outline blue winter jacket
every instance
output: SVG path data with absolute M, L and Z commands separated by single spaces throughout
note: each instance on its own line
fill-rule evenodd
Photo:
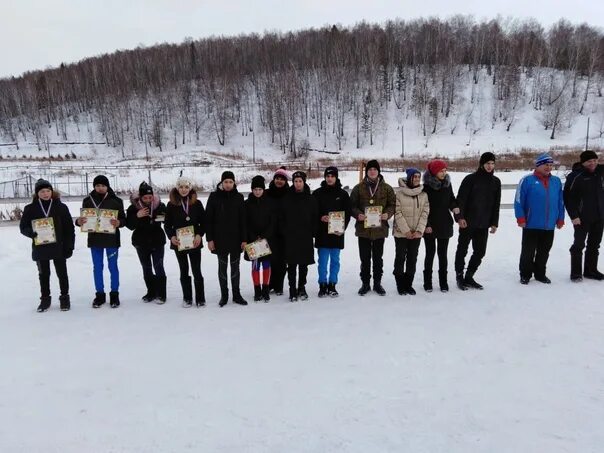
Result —
M 551 230 L 555 229 L 557 222 L 564 221 L 564 206 L 561 181 L 558 177 L 551 175 L 549 178 L 548 188 L 534 173 L 523 177 L 519 183 L 516 192 L 514 205 L 515 215 L 518 220 L 525 219 L 527 229 L 536 229 Z

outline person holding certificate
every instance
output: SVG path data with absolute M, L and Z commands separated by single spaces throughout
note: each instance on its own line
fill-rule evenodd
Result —
M 285 247 L 288 272 L 289 292 L 289 298 L 291 302 L 309 299 L 305 287 L 307 281 L 308 265 L 314 264 L 314 254 L 313 239 L 316 235 L 318 227 L 318 213 L 316 199 L 312 195 L 309 187 L 306 183 L 306 174 L 301 171 L 295 171 L 292 176 L 293 183 L 284 201 L 282 224 L 282 230 L 285 234 Z
M 393 228 L 393 235 L 395 239 L 396 252 L 393 273 L 395 277 L 396 284 L 399 295 L 415 295 L 416 291 L 412 286 L 416 269 L 416 265 L 421 238 L 425 230 L 430 209 L 427 195 L 423 190 L 421 183 L 421 172 L 414 168 L 407 168 L 406 173 L 406 179 L 399 178 L 399 188 L 396 194 L 396 207 Z
M 32 202 L 24 207 L 23 215 L 20 221 L 20 233 L 32 239 L 32 259 L 37 263 L 41 296 L 37 312 L 44 312 L 48 310 L 51 304 L 50 279 L 50 262 L 52 259 L 59 282 L 60 292 L 60 310 L 65 311 L 70 310 L 69 283 L 66 260 L 72 256 L 75 244 L 75 237 L 73 221 L 68 207 L 61 202 L 59 193 L 54 191 L 50 182 L 40 178 L 35 185 L 35 192 Z
M 104 255 L 107 255 L 107 262 L 110 274 L 110 307 L 115 308 L 120 307 L 119 290 L 119 279 L 118 254 L 120 245 L 120 233 L 119 229 L 125 225 L 126 220 L 122 198 L 118 197 L 110 186 L 108 178 L 103 175 L 97 175 L 93 181 L 93 190 L 82 202 L 82 212 L 89 212 L 94 208 L 97 212 L 97 228 L 89 230 L 87 244 L 91 251 L 93 266 L 94 281 L 96 293 L 92 304 L 92 308 L 100 308 L 106 301 L 106 296 L 104 285 L 103 269 L 104 265 Z M 82 215 L 76 221 L 76 226 L 89 225 L 90 217 Z
M 457 217 L 460 213 L 451 183 L 450 177 L 447 173 L 447 163 L 439 159 L 434 159 L 428 163 L 427 170 L 424 174 L 424 190 L 428 195 L 430 210 L 424 236 L 425 251 L 424 272 L 424 291 L 429 292 L 433 291 L 432 280 L 432 273 L 434 258 L 437 252 L 439 263 L 439 284 L 441 292 L 448 292 L 448 264 L 447 255 L 449 240 L 453 235 L 453 226 L 454 222 L 451 212 Z
M 195 300 L 197 308 L 205 305 L 205 292 L 204 281 L 201 270 L 201 251 L 203 247 L 202 238 L 205 232 L 206 224 L 206 215 L 202 202 L 197 198 L 197 194 L 193 187 L 192 182 L 189 178 L 181 176 L 176 182 L 176 186 L 171 190 L 166 210 L 164 229 L 167 236 L 170 240 L 171 248 L 175 253 L 178 262 L 180 273 L 180 281 L 183 294 L 183 307 L 188 308 L 192 306 L 193 296 L 193 289 L 189 272 L 189 263 L 193 276 L 195 288 Z
M 219 267 L 218 274 L 221 292 L 219 306 L 223 307 L 228 301 L 228 291 L 227 268 L 230 260 L 230 276 L 233 302 L 240 305 L 247 305 L 247 301 L 242 296 L 240 292 L 240 262 L 241 254 L 247 244 L 246 221 L 245 208 L 243 195 L 238 192 L 234 175 L 230 170 L 222 173 L 221 180 L 215 191 L 210 194 L 207 204 L 207 231 L 206 235 L 209 250 L 218 256 Z
M 248 244 L 262 240 L 266 240 L 270 246 L 273 235 L 274 227 L 274 213 L 272 203 L 265 193 L 265 179 L 262 175 L 257 175 L 252 178 L 251 187 L 252 191 L 245 202 L 246 221 L 247 229 L 247 240 Z M 252 259 L 252 279 L 254 286 L 254 301 L 258 302 L 262 300 L 267 303 L 270 299 L 269 290 L 271 275 L 271 264 L 270 260 L 271 254 L 256 259 Z M 249 259 L 247 252 L 244 256 Z
M 132 239 L 132 244 L 135 248 L 142 267 L 144 280 L 147 290 L 146 294 L 141 298 L 145 303 L 154 301 L 158 304 L 166 303 L 166 276 L 164 268 L 164 252 L 166 237 L 161 225 L 161 221 L 165 218 L 166 208 L 150 185 L 143 181 L 139 187 L 138 196 L 132 194 L 130 198 L 131 204 L 126 211 L 126 228 L 133 230 Z
M 331 296 L 335 298 L 339 295 L 336 288 L 340 266 L 340 253 L 344 246 L 344 233 L 350 221 L 351 212 L 350 197 L 343 188 L 338 176 L 338 169 L 332 165 L 324 170 L 324 179 L 321 183 L 321 187 L 314 191 L 313 195 L 317 201 L 318 213 L 319 218 L 317 235 L 315 239 L 315 246 L 318 252 L 319 297 Z M 329 278 L 328 275 L 328 264 L 329 266 Z
M 393 188 L 386 183 L 380 172 L 380 166 L 377 160 L 370 160 L 365 166 L 365 176 L 362 181 L 353 188 L 351 195 L 351 209 L 352 215 L 356 220 L 356 235 L 358 239 L 359 252 L 361 263 L 361 270 L 360 274 L 362 285 L 358 292 L 362 297 L 370 291 L 371 265 L 373 261 L 373 290 L 381 296 L 387 295 L 381 283 L 383 272 L 383 249 L 385 239 L 388 235 L 389 227 L 388 220 L 394 215 L 396 204 L 396 198 Z

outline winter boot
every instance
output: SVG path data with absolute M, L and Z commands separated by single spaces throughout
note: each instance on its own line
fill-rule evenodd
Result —
M 294 302 L 298 301 L 298 295 L 297 290 L 295 287 L 291 287 L 290 285 L 289 292 L 289 298 L 290 302 Z
M 192 286 L 191 277 L 187 276 L 180 279 L 183 295 L 183 300 L 182 307 L 188 308 L 192 306 L 193 293 Z
M 320 283 L 319 286 L 318 298 L 322 298 L 328 295 L 328 288 L 327 284 L 323 283 Z
M 254 301 L 257 302 L 261 301 L 263 299 L 262 294 L 262 289 L 260 285 L 254 285 Z
M 484 288 L 481 284 L 475 281 L 474 276 L 475 271 L 467 271 L 463 282 L 467 289 L 468 288 L 480 290 L 483 290 Z
M 205 306 L 205 294 L 204 281 L 203 277 L 202 277 L 198 279 L 194 279 L 195 293 L 195 302 L 197 307 L 201 307 Z
M 468 286 L 464 278 L 463 271 L 459 272 L 456 272 L 456 281 L 458 289 L 462 291 L 466 291 L 468 290 Z
M 585 253 L 584 277 L 588 279 L 597 280 L 599 281 L 604 280 L 604 274 L 597 270 L 598 256 L 598 252 L 594 253 L 590 251 Z
M 404 276 L 402 275 L 395 275 L 395 280 L 397 291 L 399 295 L 406 295 L 406 289 L 405 285 Z
M 361 296 L 363 296 L 367 294 L 371 289 L 370 285 L 368 281 L 363 281 L 362 284 L 361 288 L 358 290 L 358 294 Z
M 219 301 L 219 305 L 220 307 L 224 307 L 228 302 L 229 294 L 228 289 L 224 289 L 224 291 L 221 287 L 221 297 Z
M 111 291 L 109 295 L 110 295 L 110 307 L 113 308 L 118 308 L 120 305 L 119 292 L 117 291 Z
M 239 305 L 248 305 L 248 303 L 242 296 L 240 292 L 239 283 L 239 279 L 237 278 L 232 278 L 231 280 L 232 284 L 232 288 L 233 302 Z
M 583 277 L 582 266 L 582 256 L 571 253 L 571 257 L 570 276 L 571 281 L 576 282 L 582 281 Z
M 145 302 L 151 302 L 155 300 L 156 296 L 156 285 L 155 278 L 152 274 L 152 276 L 146 277 L 144 279 L 147 290 L 147 293 L 142 297 L 142 301 Z
M 432 271 L 430 270 L 424 270 L 423 273 L 424 278 L 424 282 L 423 286 L 425 291 L 429 293 L 433 291 L 432 276 Z
M 404 287 L 407 295 L 416 295 L 416 291 L 412 286 L 413 276 L 405 275 L 404 278 Z
M 60 305 L 60 310 L 63 311 L 69 311 L 70 309 L 70 296 L 68 295 L 62 295 L 59 297 Z
M 156 297 L 155 302 L 160 305 L 166 303 L 166 294 L 167 280 L 166 276 L 155 276 L 156 293 Z
M 49 308 L 51 304 L 51 296 L 42 296 L 40 299 L 40 303 L 38 307 L 37 308 L 37 312 L 42 313 L 42 312 L 46 312 Z
M 334 283 L 329 283 L 327 287 L 327 293 L 330 297 L 335 298 L 339 296 L 339 294 L 336 288 L 336 284 Z
M 93 301 L 92 306 L 94 308 L 98 308 L 102 306 L 102 305 L 106 303 L 106 293 L 102 292 L 97 292 Z
M 441 292 L 448 292 L 449 290 L 448 279 L 447 277 L 448 273 L 446 270 L 444 271 L 439 270 L 438 275 L 439 273 L 439 285 Z
M 305 287 L 304 285 L 300 285 L 297 292 L 298 296 L 299 299 L 305 301 L 303 300 L 308 300 L 308 296 L 309 297 L 305 289 Z
M 261 290 L 262 298 L 263 299 L 265 303 L 270 301 L 270 289 L 269 285 L 263 285 Z
M 385 290 L 381 284 L 381 279 L 378 279 L 374 278 L 374 282 L 373 289 L 377 294 L 381 296 L 385 296 L 386 295 L 386 291 Z

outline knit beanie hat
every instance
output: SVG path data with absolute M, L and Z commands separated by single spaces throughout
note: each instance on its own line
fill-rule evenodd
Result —
M 587 161 L 592 159 L 596 159 L 597 161 L 598 157 L 597 155 L 594 151 L 590 150 L 585 150 L 587 151 L 583 151 L 580 155 L 580 162 L 583 163 Z
M 153 195 L 153 189 L 149 184 L 144 181 L 140 184 L 139 189 L 139 196 L 141 197 L 145 195 Z
M 41 178 L 36 181 L 35 186 L 35 194 L 37 195 L 40 190 L 44 189 L 48 189 L 53 190 L 53 188 L 50 182 L 44 179 Z
M 227 179 L 229 179 L 235 182 L 235 177 L 233 172 L 231 171 L 224 171 L 221 176 L 221 182 L 222 182 Z
M 257 175 L 252 178 L 251 184 L 251 188 L 252 190 L 258 188 L 265 189 L 265 179 L 262 175 Z
M 480 156 L 479 165 L 481 167 L 487 163 L 491 161 L 495 162 L 496 159 L 494 153 L 490 152 L 485 152 Z
M 406 170 L 407 182 L 409 183 L 412 181 L 413 177 L 415 174 L 419 174 L 421 173 L 418 169 L 414 168 L 409 168 Z
M 287 181 L 289 180 L 289 176 L 285 166 L 282 166 L 274 172 L 273 180 L 278 177 L 280 177 L 286 180 Z
M 542 165 L 549 164 L 553 164 L 554 162 L 553 158 L 547 154 L 543 154 L 539 156 L 538 156 L 535 161 L 535 167 L 538 167 Z
M 368 161 L 365 167 L 365 174 L 367 175 L 368 170 L 373 168 L 377 170 L 379 174 L 381 171 L 380 166 L 377 160 L 373 159 L 375 160 L 372 160 Z
M 109 181 L 107 177 L 103 175 L 98 175 L 94 178 L 93 183 L 93 187 L 97 186 L 98 185 L 103 185 L 107 187 L 107 188 L 111 188 L 110 187 Z
M 176 182 L 176 187 L 186 187 L 184 186 L 191 188 L 193 184 L 192 185 L 192 181 L 189 178 L 182 176 L 178 178 Z
M 326 168 L 324 172 L 324 177 L 326 177 L 329 175 L 336 176 L 334 177 L 338 178 L 338 171 L 337 167 L 333 166 L 330 166 Z
M 296 179 L 296 178 L 300 178 L 306 183 L 307 176 L 305 172 L 301 171 L 297 171 L 292 174 L 292 181 Z
M 428 170 L 432 176 L 436 176 L 440 171 L 447 168 L 447 163 L 443 160 L 439 159 L 435 159 L 431 161 L 430 161 L 427 166 Z

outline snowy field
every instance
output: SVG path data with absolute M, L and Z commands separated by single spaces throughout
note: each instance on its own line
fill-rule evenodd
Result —
M 39 295 L 35 264 L 30 259 L 30 244 L 15 225 L 0 227 L 4 247 L 0 259 L 3 295 L 0 304 L 0 452 L 9 452 L 323 452 L 600 452 L 604 443 L 604 359 L 602 282 L 569 283 L 570 227 L 557 232 L 548 273 L 554 284 L 521 286 L 516 275 L 521 237 L 510 210 L 502 211 L 500 231 L 490 239 L 486 260 L 476 277 L 487 288 L 481 292 L 456 290 L 450 277 L 451 292 L 426 294 L 421 289 L 421 263 L 415 283 L 418 296 L 396 296 L 393 275 L 394 244 L 391 237 L 386 243 L 384 284 L 389 296 L 357 297 L 359 262 L 353 227 L 348 228 L 338 299 L 317 299 L 316 265 L 309 272 L 311 300 L 292 304 L 285 297 L 273 297 L 272 302 L 218 308 L 217 259 L 204 249 L 202 261 L 206 279 L 208 307 L 183 309 L 174 253 L 167 253 L 168 301 L 164 306 L 142 303 L 143 280 L 128 230 L 124 230 L 120 259 L 122 307 L 91 309 L 94 292 L 90 258 L 83 235 L 78 234 L 76 251 L 68 263 L 71 280 L 72 311 L 64 313 L 58 310 L 57 283 L 52 275 L 53 304 L 49 313 L 35 313 Z M 242 264 L 242 287 L 245 298 L 253 299 L 249 263 Z M 456 239 L 449 248 L 451 274 Z

